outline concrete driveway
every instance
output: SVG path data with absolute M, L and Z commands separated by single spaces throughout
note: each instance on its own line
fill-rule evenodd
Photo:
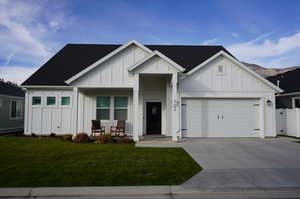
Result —
M 300 144 L 292 141 L 296 141 L 289 138 L 282 137 L 278 138 L 268 138 L 264 139 L 256 138 L 214 138 L 188 139 L 178 144 L 164 143 L 159 146 L 181 146 L 205 169 L 182 185 L 186 188 L 195 188 L 206 191 L 211 191 L 254 190 L 291 189 L 300 188 Z

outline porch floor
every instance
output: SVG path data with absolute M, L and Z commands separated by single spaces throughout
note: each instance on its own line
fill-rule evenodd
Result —
M 137 143 L 141 144 L 145 144 L 160 143 L 172 143 L 172 138 L 171 136 L 157 135 L 147 135 L 143 136 L 140 136 L 139 138 L 139 142 Z

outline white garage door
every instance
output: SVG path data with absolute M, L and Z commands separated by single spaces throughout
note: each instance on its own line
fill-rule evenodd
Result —
M 186 99 L 182 101 L 182 128 L 183 136 L 192 137 L 260 137 L 259 120 L 259 100 L 255 99 Z

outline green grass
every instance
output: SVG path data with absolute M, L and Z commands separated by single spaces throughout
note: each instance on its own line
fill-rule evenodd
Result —
M 137 148 L 133 145 L 119 144 L 76 144 L 64 141 L 54 138 L 38 138 L 5 136 L 0 136 L 0 187 L 41 186 L 111 186 L 134 185 L 168 185 L 181 184 L 201 170 L 201 168 L 182 148 Z

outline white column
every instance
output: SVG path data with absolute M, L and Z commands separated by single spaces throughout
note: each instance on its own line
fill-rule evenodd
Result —
M 134 80 L 135 79 L 133 91 L 133 117 L 134 115 L 133 124 L 133 137 L 134 141 L 138 141 L 139 139 L 139 109 L 138 111 L 139 103 L 139 74 L 135 74 Z
M 28 89 L 26 89 L 25 94 L 25 98 L 24 102 L 25 100 L 24 105 L 25 103 L 24 111 L 23 116 L 24 114 L 24 133 L 27 134 L 29 132 L 28 125 L 29 127 L 28 123 L 29 119 L 28 121 L 29 111 L 29 98 L 28 91 L 29 93 Z
M 72 127 L 73 125 L 73 134 L 77 134 L 78 132 L 78 89 L 79 88 L 75 87 L 73 89 L 73 114 L 74 118 L 71 120 L 73 120 L 72 125 L 73 123 Z
M 177 130 L 178 122 L 178 113 L 177 108 L 178 110 L 177 104 L 178 106 L 177 95 L 177 73 L 173 73 L 172 78 L 172 109 L 171 113 L 172 121 L 172 139 L 173 141 L 177 141 L 178 139 L 177 133 L 178 129 Z

